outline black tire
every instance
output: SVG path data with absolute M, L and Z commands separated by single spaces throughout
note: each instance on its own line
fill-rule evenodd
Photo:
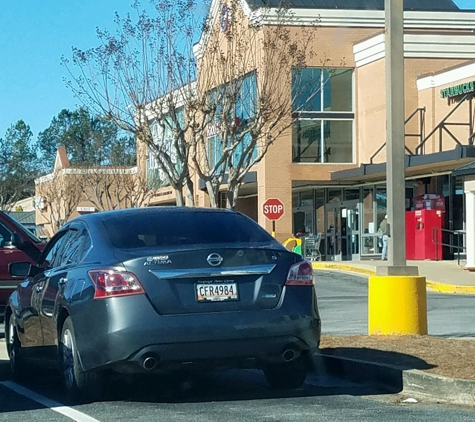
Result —
M 73 325 L 70 316 L 64 322 L 61 332 L 59 351 L 59 361 L 64 388 L 69 399 L 74 400 L 97 400 L 102 397 L 104 386 L 104 378 L 102 373 L 98 371 L 83 371 L 79 362 Z
M 278 389 L 295 389 L 301 387 L 305 381 L 309 371 L 307 361 L 303 356 L 293 361 L 284 363 L 273 363 L 266 366 L 263 371 L 268 384 L 273 388 Z
M 11 315 L 10 315 L 5 322 L 5 326 L 7 330 L 7 336 L 6 341 L 7 351 L 10 361 L 10 365 L 12 377 L 14 380 L 19 382 L 27 380 L 29 377 L 30 372 L 27 368 L 27 365 L 24 360 L 22 354 L 22 349 L 20 341 L 18 337 L 17 330 L 13 319 Z

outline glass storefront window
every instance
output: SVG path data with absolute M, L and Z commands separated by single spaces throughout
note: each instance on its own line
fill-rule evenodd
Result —
M 352 145 L 353 131 L 353 120 L 330 120 L 328 121 L 324 121 L 323 125 L 325 129 L 323 133 L 323 137 L 324 141 L 322 146 L 323 150 L 322 154 L 324 163 L 348 163 L 353 161 Z
M 323 189 L 315 191 L 315 213 L 316 229 L 316 233 L 324 233 L 325 228 L 324 225 L 325 211 L 324 213 L 325 197 L 325 193 Z
M 343 68 L 300 68 L 292 70 L 292 103 L 293 111 L 298 113 L 298 119 L 292 126 L 292 154 L 293 162 L 300 163 L 348 163 L 353 161 L 353 123 L 354 119 L 353 106 L 353 69 Z
M 340 202 L 342 199 L 342 189 L 329 189 L 328 192 L 328 202 Z
M 349 112 L 353 111 L 353 69 L 345 68 L 310 68 L 294 68 L 292 71 L 292 102 L 294 111 L 311 112 L 333 111 L 336 112 Z
M 313 163 L 322 162 L 322 155 L 321 157 L 322 146 L 321 127 L 322 121 L 318 120 L 297 120 L 292 127 L 292 156 L 293 162 L 305 163 Z
M 374 235 L 377 231 L 377 228 L 374 221 L 374 216 L 375 212 L 374 207 L 374 187 L 369 188 L 363 188 L 363 198 L 362 202 L 363 212 L 363 222 L 362 245 L 362 255 L 370 255 L 374 254 L 378 252 L 378 237 Z
M 292 206 L 295 207 L 299 207 L 300 205 L 300 197 L 298 192 L 294 192 L 292 195 Z
M 317 119 L 307 120 L 300 119 L 292 124 L 292 158 L 293 162 L 304 163 L 348 163 L 353 161 L 353 120 L 321 120 Z
M 343 112 L 352 111 L 353 109 L 352 87 L 353 73 L 352 69 L 333 69 L 327 72 L 327 81 L 324 81 L 324 97 L 327 101 L 325 103 L 325 111 L 338 111 Z
M 375 228 L 374 219 L 374 192 L 373 188 L 364 188 L 363 197 L 363 213 L 364 229 L 364 233 L 376 233 L 377 229 Z
M 323 76 L 322 68 L 294 68 L 292 71 L 292 92 L 293 110 L 312 111 L 322 111 L 322 101 L 323 94 L 321 89 Z
M 356 189 L 350 188 L 346 188 L 344 192 L 344 197 L 345 201 L 352 200 L 359 200 L 360 196 L 360 192 L 359 188 L 354 188 Z
M 377 214 L 377 225 L 376 230 L 378 230 L 381 222 L 384 218 L 387 213 L 387 198 L 386 187 L 377 187 L 376 192 Z

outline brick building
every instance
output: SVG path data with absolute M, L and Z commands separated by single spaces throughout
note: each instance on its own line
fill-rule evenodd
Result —
M 304 78 L 323 85 L 318 97 L 304 103 L 297 118 L 289 129 L 283 132 L 264 157 L 249 173 L 240 192 L 237 209 L 249 215 L 271 232 L 272 226 L 262 213 L 262 205 L 267 198 L 279 198 L 285 205 L 285 213 L 276 225 L 277 238 L 282 241 L 302 227 L 309 233 L 322 233 L 321 252 L 326 260 L 344 260 L 374 257 L 380 254 L 379 224 L 386 214 L 386 138 L 384 0 L 303 0 L 291 2 L 290 18 L 286 22 L 296 37 L 302 36 L 305 27 L 310 25 L 316 33 L 314 41 L 317 53 L 300 72 Z M 460 11 L 451 0 L 406 0 L 404 17 L 405 35 L 405 97 L 407 170 L 406 191 L 406 210 L 414 210 L 414 198 L 424 194 L 443 195 L 445 203 L 442 226 L 448 230 L 464 230 L 466 217 L 463 178 L 451 174 L 454 170 L 475 160 L 474 133 L 473 82 L 475 78 L 475 38 L 474 33 L 475 11 Z M 275 14 L 261 12 L 264 3 L 258 0 L 237 1 L 241 12 L 232 17 L 265 28 L 275 24 Z M 213 24 L 212 36 L 226 37 L 226 25 L 221 22 L 229 4 L 216 0 L 212 2 L 209 16 Z M 174 203 L 173 192 L 164 187 L 163 194 L 154 201 L 156 205 Z M 208 206 L 206 191 L 200 189 L 197 195 L 197 206 Z M 207 48 L 208 36 L 203 36 L 195 49 L 199 53 Z M 282 88 L 290 97 L 293 87 L 284 74 Z M 276 0 L 264 2 L 271 10 L 280 3 Z M 453 254 L 453 248 L 444 248 L 444 258 Z M 140 161 L 144 166 L 146 154 L 142 152 Z M 198 177 L 194 185 L 203 187 Z

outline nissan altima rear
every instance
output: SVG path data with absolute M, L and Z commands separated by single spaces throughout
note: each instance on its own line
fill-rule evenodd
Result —
M 303 383 L 310 368 L 311 357 L 318 349 L 320 338 L 320 323 L 311 264 L 298 255 L 287 250 L 254 221 L 238 212 L 203 208 L 155 207 L 99 213 L 80 217 L 69 224 L 84 227 L 90 245 L 83 258 L 60 275 L 67 285 L 55 296 L 51 319 L 57 323 L 60 362 L 67 387 L 87 391 L 107 371 L 126 373 L 160 373 L 227 368 L 255 368 L 263 370 L 270 385 L 277 388 L 295 388 Z M 68 331 L 64 336 L 64 323 Z

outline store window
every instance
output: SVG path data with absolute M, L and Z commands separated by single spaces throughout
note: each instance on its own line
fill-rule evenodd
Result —
M 170 115 L 160 121 L 153 121 L 151 125 L 151 130 L 154 143 L 157 148 L 152 148 L 148 147 L 147 152 L 147 186 L 152 189 L 169 184 L 168 177 L 159 164 L 158 160 L 158 156 L 164 152 L 169 155 L 177 170 L 179 172 L 181 168 L 181 163 L 177 156 L 177 152 L 175 148 L 175 137 L 173 131 L 179 125 L 182 129 L 184 126 L 184 108 L 180 107 L 175 111 L 176 121 Z
M 329 189 L 328 192 L 328 203 L 337 202 L 343 201 L 342 200 L 343 196 L 342 195 L 342 189 L 338 188 L 334 189 Z
M 354 200 L 359 200 L 360 196 L 360 189 L 358 188 L 346 188 L 344 192 L 344 197 L 345 201 Z
M 292 102 L 294 117 L 298 117 L 292 127 L 292 154 L 293 162 L 302 163 L 348 163 L 353 161 L 353 127 L 354 123 L 353 100 L 353 69 L 305 68 L 300 68 L 292 70 Z
M 386 187 L 377 187 L 376 190 L 377 215 L 377 225 L 376 230 L 378 230 L 380 225 L 380 224 L 387 214 L 388 210 L 387 209 L 387 196 Z
M 246 133 L 250 123 L 255 117 L 257 106 L 257 79 L 256 72 L 252 72 L 244 76 L 218 88 L 211 91 L 209 95 L 210 102 L 216 109 L 214 116 L 214 124 L 209 125 L 208 130 L 208 159 L 212 167 L 216 166 L 222 158 L 224 151 L 229 149 L 233 143 L 239 142 L 237 146 L 233 147 L 233 151 L 231 159 L 227 161 L 236 167 L 241 166 L 240 160 L 243 154 L 251 154 L 251 159 L 257 158 L 257 147 L 255 144 L 250 152 L 246 150 L 256 140 L 253 140 L 250 133 Z M 236 128 L 235 132 L 232 138 L 223 139 L 220 124 L 225 119 L 230 119 L 234 124 Z M 230 108 L 230 100 L 236 103 Z

